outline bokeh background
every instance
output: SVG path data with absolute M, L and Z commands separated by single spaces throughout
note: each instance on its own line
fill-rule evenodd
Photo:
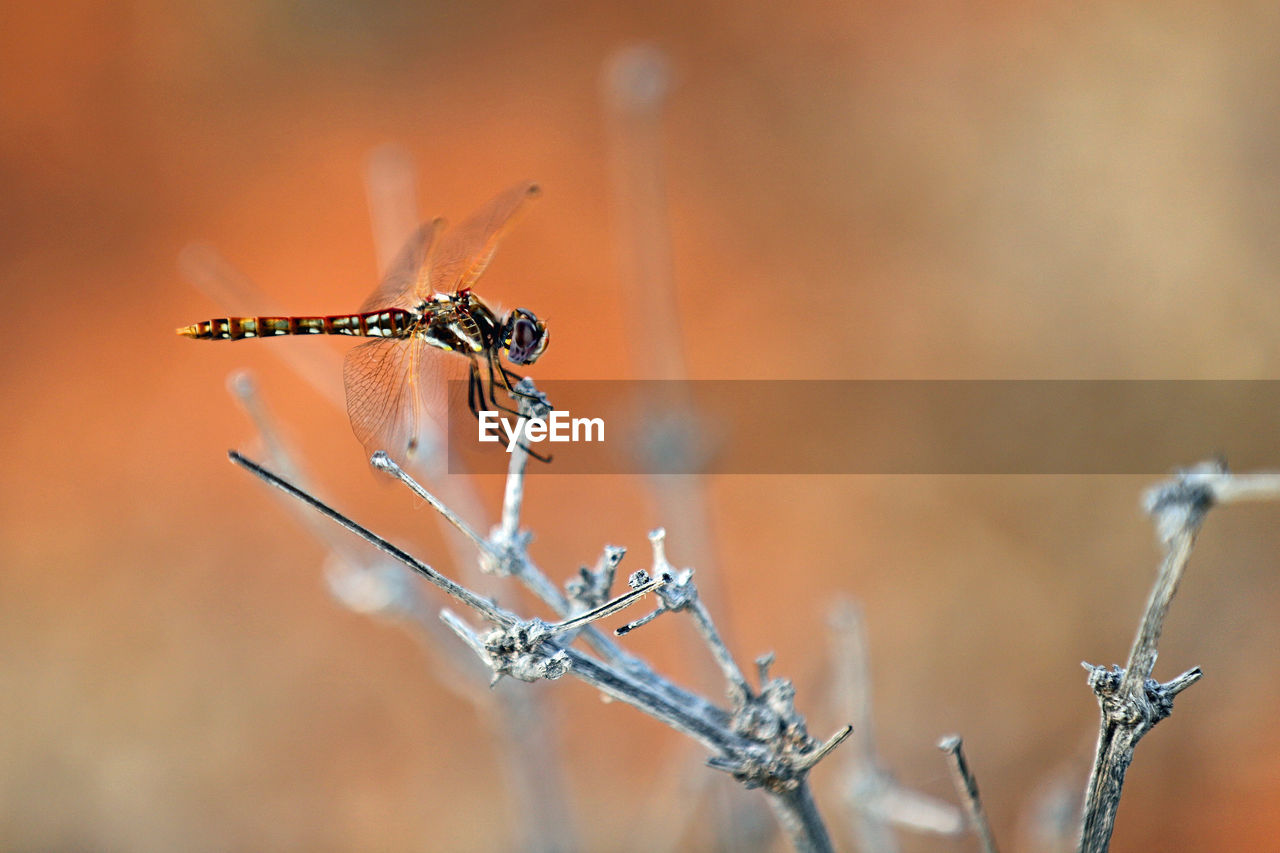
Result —
M 423 213 L 459 218 L 517 179 L 537 178 L 546 194 L 503 245 L 483 290 L 549 317 L 555 340 L 535 372 L 542 378 L 655 377 L 651 343 L 674 329 L 692 378 L 1275 378 L 1280 364 L 1280 14 L 1274 4 L 788 3 L 267 2 L 6 4 L 0 39 L 0 266 L 4 474 L 0 531 L 0 846 L 10 850 L 501 849 L 524 842 L 504 785 L 503 744 L 409 632 L 340 607 L 324 585 L 325 550 L 276 498 L 225 460 L 227 447 L 254 448 L 254 430 L 224 389 L 228 373 L 248 367 L 318 487 L 343 508 L 447 571 L 458 571 L 427 507 L 369 475 L 343 414 L 269 350 L 327 355 L 342 345 L 313 339 L 213 345 L 175 339 L 173 327 L 227 312 L 181 279 L 174 260 L 190 240 L 210 241 L 279 304 L 300 313 L 352 310 L 376 277 L 362 172 L 370 149 L 394 140 L 418 162 Z M 536 559 L 559 581 L 612 542 L 632 549 L 623 569 L 648 565 L 646 530 L 666 523 L 672 560 L 698 568 L 708 602 L 743 662 L 772 649 L 820 737 L 848 718 L 834 703 L 824 616 L 837 598 L 855 597 L 866 611 L 880 759 L 908 787 L 951 798 L 937 736 L 961 731 L 1003 847 L 1045 850 L 1036 823 L 1054 786 L 1083 787 L 1098 717 L 1078 663 L 1124 660 L 1158 557 L 1135 477 L 727 477 L 675 489 L 641 478 L 539 477 L 530 482 L 526 515 Z M 1208 675 L 1140 746 L 1120 810 L 1114 850 L 1269 849 L 1280 831 L 1279 507 L 1257 505 L 1212 515 L 1167 625 L 1157 677 L 1200 665 Z M 701 768 L 698 746 L 571 680 L 531 688 L 555 724 L 542 742 L 561 758 L 571 830 L 587 849 L 641 849 L 665 833 L 681 848 L 714 844 L 713 809 L 733 783 Z M 602 96 L 602 71 L 618 50 L 640 40 L 665 50 L 672 76 L 657 126 L 677 317 L 649 315 L 627 264 L 627 157 L 646 145 Z M 719 697 L 702 649 L 678 618 L 662 618 L 627 641 L 684 682 Z M 812 775 L 819 801 L 846 847 L 842 766 L 835 758 Z M 901 836 L 906 850 L 972 850 L 972 841 Z M 494 518 L 502 482 L 478 477 L 479 512 Z M 513 590 L 502 600 L 547 615 Z

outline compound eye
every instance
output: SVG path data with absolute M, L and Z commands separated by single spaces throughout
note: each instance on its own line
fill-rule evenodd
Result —
M 516 320 L 512 334 L 512 348 L 524 351 L 532 348 L 538 340 L 538 331 L 535 323 L 522 317 Z

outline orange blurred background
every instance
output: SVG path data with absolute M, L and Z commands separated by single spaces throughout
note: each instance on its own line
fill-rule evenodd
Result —
M 344 345 L 321 339 L 215 345 L 175 339 L 173 327 L 228 313 L 180 279 L 174 260 L 190 240 L 210 241 L 279 304 L 301 314 L 353 311 L 377 277 L 361 170 L 371 148 L 395 140 L 418 162 L 422 213 L 458 219 L 520 178 L 539 179 L 546 193 L 505 242 L 480 291 L 548 318 L 555 338 L 535 378 L 653 377 L 642 295 L 627 291 L 616 151 L 628 143 L 602 99 L 601 70 L 618 49 L 643 39 L 668 52 L 673 76 L 660 136 L 680 336 L 693 378 L 1277 378 L 1280 319 L 1280 13 L 1273 4 L 1064 4 L 592 3 L 265 2 L 8 5 L 0 38 L 0 190 L 5 473 L 0 555 L 0 846 L 9 849 L 503 849 L 517 837 L 493 729 L 450 689 L 408 633 L 344 609 L 325 591 L 322 548 L 263 487 L 225 461 L 227 447 L 253 448 L 253 429 L 224 390 L 228 373 L 248 367 L 325 496 L 444 571 L 456 572 L 429 509 L 369 475 L 345 417 L 268 350 L 292 346 L 320 356 Z M 742 664 L 772 649 L 815 735 L 826 738 L 849 714 L 833 706 L 823 616 L 841 595 L 865 607 L 881 759 L 906 786 L 952 799 L 937 736 L 962 732 L 998 837 L 1007 849 L 1040 849 L 1034 816 L 1057 781 L 1082 790 L 1098 716 L 1078 661 L 1123 662 L 1157 562 L 1152 532 L 1137 506 L 1147 479 L 1130 477 L 723 477 L 698 486 L 706 512 L 673 513 L 661 486 L 642 478 L 542 477 L 530 480 L 525 517 L 537 561 L 559 582 L 611 542 L 631 548 L 624 571 L 648 566 L 647 530 L 666 523 L 672 561 L 703 570 L 698 582 Z M 1114 850 L 1265 848 L 1280 832 L 1279 506 L 1230 508 L 1212 514 L 1166 627 L 1158 678 L 1200 665 L 1207 675 L 1140 746 L 1120 809 Z M 640 849 L 678 802 L 672 773 L 711 775 L 699 802 L 711 802 L 733 782 L 699 766 L 701 747 L 569 679 L 530 687 L 551 706 L 575 833 L 585 849 Z M 669 615 L 627 638 L 627 646 L 718 701 L 724 696 L 689 628 Z M 839 758 L 813 772 L 818 801 L 846 847 Z M 904 850 L 972 849 L 970 841 L 902 835 Z M 491 522 L 503 484 L 488 476 L 476 485 Z M 709 844 L 712 832 L 695 822 L 677 844 Z M 509 590 L 502 602 L 547 617 L 546 610 Z

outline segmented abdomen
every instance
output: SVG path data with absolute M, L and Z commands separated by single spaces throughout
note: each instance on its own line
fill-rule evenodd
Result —
M 321 316 L 277 317 L 232 317 L 209 320 L 178 329 L 179 334 L 195 339 L 234 340 L 245 338 L 315 334 L 333 334 L 376 337 L 405 337 L 414 323 L 414 314 L 403 309 L 396 308 L 358 314 Z

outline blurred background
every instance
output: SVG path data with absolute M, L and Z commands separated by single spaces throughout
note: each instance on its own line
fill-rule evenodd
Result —
M 319 490 L 343 509 L 447 572 L 460 572 L 427 507 L 370 476 L 343 412 L 301 379 L 271 349 L 326 356 L 344 343 L 314 340 L 210 344 L 175 339 L 173 328 L 228 312 L 179 276 L 175 259 L 193 239 L 212 243 L 278 305 L 298 314 L 353 311 L 377 278 L 363 174 L 370 150 L 395 141 L 417 162 L 422 213 L 460 219 L 504 187 L 534 177 L 546 192 L 504 243 L 480 290 L 549 319 L 554 342 L 532 373 L 548 380 L 664 376 L 653 344 L 675 339 L 692 378 L 1276 378 L 1280 361 L 1280 10 L 1272 3 L 961 4 L 386 2 L 7 3 L 0 35 L 0 279 L 5 466 L 0 547 L 0 847 L 17 850 L 489 850 L 527 843 L 506 788 L 502 739 L 409 632 L 343 608 L 325 588 L 325 550 L 263 486 L 225 461 L 228 447 L 254 448 L 254 429 L 224 389 L 229 373 L 247 367 Z M 672 562 L 690 566 L 742 663 L 773 650 L 817 737 L 851 718 L 836 700 L 824 617 L 842 596 L 864 607 L 880 761 L 913 790 L 953 798 L 937 737 L 961 731 L 1002 847 L 1037 851 L 1055 790 L 1083 790 L 1098 716 L 1078 662 L 1123 662 L 1159 557 L 1135 477 L 726 477 L 674 486 L 638 477 L 533 477 L 525 513 L 535 559 L 559 582 L 612 543 L 632 549 L 620 570 L 648 567 L 647 530 L 665 523 Z M 1200 665 L 1207 675 L 1139 747 L 1120 808 L 1114 850 L 1268 848 L 1280 831 L 1279 506 L 1257 505 L 1211 514 L 1165 630 L 1158 678 Z M 645 849 L 659 835 L 677 849 L 716 844 L 710 813 L 734 783 L 707 769 L 700 746 L 571 680 L 531 686 L 550 722 L 539 741 L 561 758 L 569 837 L 586 849 Z M 663 50 L 671 66 L 667 98 L 638 119 L 618 110 L 601 78 L 617 51 L 640 41 Z M 685 684 L 720 700 L 723 688 L 681 618 L 664 616 L 626 641 Z M 636 246 L 662 247 L 636 237 L 635 209 L 668 226 L 674 321 L 635 275 Z M 815 793 L 842 847 L 852 846 L 839 756 L 813 772 Z M 498 513 L 501 479 L 477 476 L 473 523 L 484 529 Z M 972 840 L 901 835 L 904 850 L 973 850 Z M 501 602 L 547 617 L 546 610 L 506 587 Z

